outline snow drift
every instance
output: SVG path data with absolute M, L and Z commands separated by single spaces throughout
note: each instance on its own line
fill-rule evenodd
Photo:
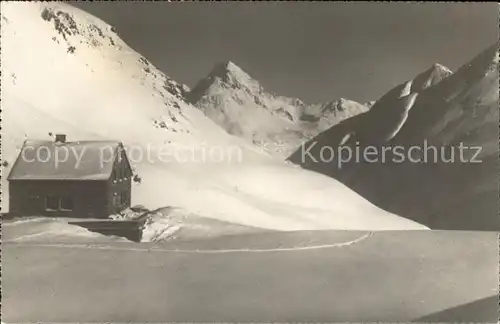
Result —
M 266 232 L 266 230 L 245 226 L 203 217 L 190 213 L 185 210 L 177 208 L 166 207 L 153 211 L 147 213 L 147 219 L 143 228 L 141 242 L 159 242 L 175 240 L 181 240 L 204 239 L 230 235 L 257 233 Z

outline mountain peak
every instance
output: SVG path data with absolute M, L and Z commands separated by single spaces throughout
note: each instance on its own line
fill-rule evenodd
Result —
M 339 104 L 344 104 L 350 101 L 351 100 L 341 97 L 337 100 Z
M 232 61 L 226 60 L 215 64 L 208 76 L 200 80 L 190 92 L 187 96 L 189 101 L 193 103 L 197 102 L 200 98 L 206 94 L 213 85 L 220 86 L 221 83 L 223 87 L 237 89 L 245 88 L 252 92 L 259 92 L 261 89 L 259 82 L 254 79 L 247 73 Z
M 229 60 L 227 61 L 223 61 L 215 63 L 209 75 L 213 75 L 220 76 L 230 73 L 245 73 L 238 65 L 233 62 Z
M 224 61 L 216 64 L 209 75 L 209 78 L 213 79 L 217 78 L 221 79 L 222 82 L 233 85 L 241 85 L 254 86 L 258 84 L 258 82 L 252 78 L 252 77 L 236 64 L 231 61 Z
M 444 66 L 438 63 L 434 63 L 431 67 L 417 75 L 412 79 L 410 79 L 392 89 L 384 95 L 372 105 L 377 109 L 377 107 L 386 105 L 388 101 L 397 100 L 413 93 L 418 93 L 439 83 L 446 78 L 453 74 L 451 70 Z
M 434 63 L 430 68 L 425 71 L 414 78 L 409 85 L 411 88 L 411 93 L 415 92 L 419 92 L 435 85 L 454 73 L 449 69 L 443 65 L 438 63 Z
M 432 72 L 436 72 L 445 75 L 449 75 L 453 73 L 450 69 L 443 65 L 438 63 L 434 63 L 428 71 Z
M 233 62 L 231 61 L 226 61 L 225 63 L 226 69 L 227 71 L 234 72 L 244 72 L 240 67 Z
M 210 74 L 214 74 L 219 75 L 225 74 L 230 72 L 233 70 L 237 70 L 235 71 L 241 70 L 234 62 L 227 60 L 229 61 L 223 61 L 215 63 Z

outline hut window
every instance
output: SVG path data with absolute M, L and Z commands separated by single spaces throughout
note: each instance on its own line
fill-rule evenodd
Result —
M 52 196 L 47 196 L 46 199 L 46 210 L 57 210 L 59 207 L 59 201 L 58 197 Z
M 71 197 L 61 197 L 60 202 L 60 209 L 63 210 L 73 210 L 73 201 Z
M 74 206 L 73 199 L 70 197 L 65 196 L 61 197 L 57 196 L 47 196 L 46 199 L 46 210 L 54 211 L 59 210 L 65 211 L 69 211 L 73 210 Z

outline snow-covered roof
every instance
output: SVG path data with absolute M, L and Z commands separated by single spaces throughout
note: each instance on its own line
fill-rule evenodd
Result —
M 114 162 L 123 146 L 120 142 L 114 141 L 92 141 L 60 142 L 33 140 L 26 140 L 23 145 L 15 163 L 14 163 L 7 180 L 105 180 L 110 178 L 113 168 Z

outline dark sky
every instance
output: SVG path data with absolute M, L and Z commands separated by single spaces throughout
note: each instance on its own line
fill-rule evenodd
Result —
M 374 3 L 282 2 L 184 2 L 82 2 L 74 4 L 115 26 L 118 33 L 129 45 L 174 79 L 191 87 L 209 72 L 216 62 L 231 60 L 263 84 L 266 89 L 282 95 L 298 97 L 308 102 L 318 102 L 343 97 L 363 102 L 378 98 L 391 87 L 411 78 L 437 62 L 445 65 L 454 70 L 498 40 L 498 5 L 494 3 Z

